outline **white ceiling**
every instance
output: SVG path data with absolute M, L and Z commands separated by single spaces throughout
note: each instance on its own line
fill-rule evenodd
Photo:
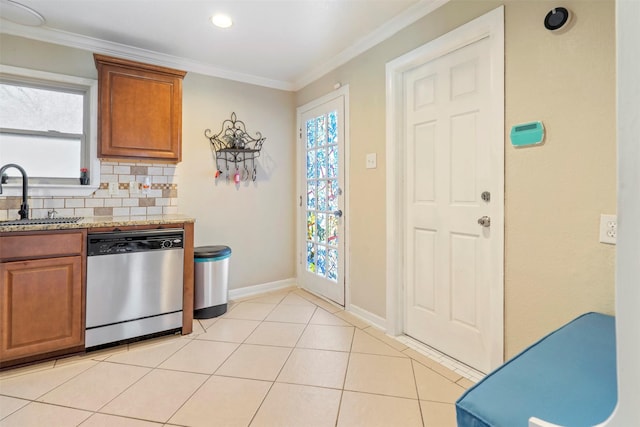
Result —
M 386 38 L 443 4 L 448 0 L 235 0 L 230 1 L 178 0 L 0 0 L 2 17 L 9 18 L 11 3 L 17 2 L 38 12 L 45 20 L 44 25 L 37 27 L 17 24 L 6 19 L 0 20 L 0 32 L 32 38 L 205 74 L 286 90 L 296 90 Z M 230 15 L 235 23 L 230 29 L 218 29 L 209 22 L 210 16 L 222 12 Z

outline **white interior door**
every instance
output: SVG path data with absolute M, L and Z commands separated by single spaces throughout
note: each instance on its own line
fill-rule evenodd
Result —
M 344 306 L 345 284 L 344 252 L 345 242 L 344 172 L 345 138 L 345 96 L 337 94 L 328 100 L 312 107 L 300 107 L 299 112 L 300 133 L 299 146 L 301 168 L 300 185 L 300 231 L 299 235 L 300 261 L 298 276 L 300 286 Z
M 486 37 L 461 47 L 442 52 L 436 57 L 403 73 L 404 147 L 404 275 L 406 279 L 404 319 L 405 333 L 483 372 L 491 370 L 491 316 L 493 292 L 502 291 L 503 209 L 503 143 L 492 131 L 492 94 L 490 40 Z

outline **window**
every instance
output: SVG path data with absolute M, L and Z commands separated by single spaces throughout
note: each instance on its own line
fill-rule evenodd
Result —
M 87 195 L 99 185 L 99 163 L 96 157 L 95 141 L 96 127 L 96 96 L 97 82 L 93 80 L 17 68 L 0 66 L 0 164 L 13 163 L 23 166 L 29 177 L 30 195 Z M 80 168 L 89 169 L 91 186 L 79 186 Z M 19 177 L 18 171 L 10 167 L 6 172 L 10 179 L 9 184 L 14 182 L 13 177 Z
M 84 109 L 85 97 L 83 92 L 62 88 L 38 88 L 15 82 L 8 83 L 0 82 L 0 146 L 4 162 L 15 163 L 22 166 L 33 180 L 77 178 L 80 168 L 87 167 L 87 160 L 83 154 L 85 136 Z

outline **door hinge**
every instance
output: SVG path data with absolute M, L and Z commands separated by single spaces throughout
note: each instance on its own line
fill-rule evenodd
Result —
M 299 138 L 302 139 L 302 130 L 300 127 L 299 132 Z

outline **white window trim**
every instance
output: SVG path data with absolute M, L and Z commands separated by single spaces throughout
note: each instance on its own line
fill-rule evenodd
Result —
M 63 83 L 83 86 L 88 88 L 89 106 L 89 132 L 87 136 L 89 145 L 89 161 L 90 185 L 66 185 L 29 183 L 29 197 L 70 196 L 89 196 L 97 190 L 100 184 L 100 162 L 97 156 L 97 137 L 98 83 L 96 79 L 91 79 L 41 71 L 10 66 L 0 64 L 0 76 L 30 78 L 48 81 L 55 83 Z M 10 196 L 21 196 L 22 190 L 21 182 L 3 184 L 1 197 Z

